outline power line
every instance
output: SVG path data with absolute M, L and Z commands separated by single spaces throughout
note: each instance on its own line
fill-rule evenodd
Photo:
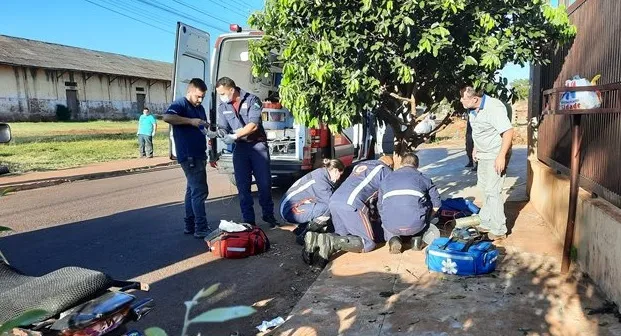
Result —
M 179 0 L 172 0 L 175 2 L 182 5 L 194 10 L 205 15 L 221 22 L 225 24 L 229 24 L 230 22 L 225 21 L 210 14 L 200 9 L 189 4 L 183 2 Z
M 172 23 L 168 22 L 167 23 L 167 19 L 161 16 L 156 15 L 152 13 L 146 13 L 146 18 L 144 9 L 137 7 L 132 6 L 128 4 L 118 0 L 99 0 L 108 4 L 114 8 L 127 12 L 131 12 L 133 14 L 138 18 L 144 19 L 148 21 L 158 23 L 166 27 L 172 27 Z
M 224 3 L 217 2 L 213 0 L 206 0 L 209 2 L 216 5 L 228 10 L 232 12 L 231 13 L 235 14 L 240 17 L 244 17 L 244 15 L 240 13 L 238 8 L 231 8 L 223 4 Z
M 163 5 L 156 1 L 152 0 L 151 2 L 144 0 L 136 0 L 140 2 L 159 9 L 168 13 L 182 17 L 196 22 L 213 29 L 224 32 L 225 30 L 221 28 L 205 22 L 201 20 L 183 13 L 175 11 L 173 8 Z
M 147 25 L 165 32 L 174 35 L 174 33 L 170 31 L 154 25 L 136 18 L 130 16 L 110 8 L 104 6 L 94 2 L 90 0 L 84 0 L 87 2 L 92 4 L 110 11 L 123 16 L 142 23 Z
M 168 27 L 173 27 L 176 21 L 172 18 L 150 10 L 132 2 L 126 2 L 122 0 L 108 0 L 106 1 L 111 2 L 118 7 L 132 11 L 140 17 L 144 18 L 148 20 L 157 19 L 161 23 Z

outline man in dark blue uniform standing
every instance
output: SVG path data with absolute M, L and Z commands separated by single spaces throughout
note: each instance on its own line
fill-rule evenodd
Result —
M 203 106 L 201 105 L 207 91 L 207 87 L 203 80 L 194 77 L 188 85 L 186 96 L 176 99 L 166 111 L 163 117 L 164 121 L 172 125 L 174 142 L 177 160 L 181 166 L 186 177 L 187 183 L 185 198 L 185 234 L 193 234 L 197 238 L 202 238 L 208 235 L 211 231 L 206 219 L 205 204 L 208 194 L 206 171 L 207 156 L 206 151 L 206 136 L 201 132 L 200 127 L 206 125 L 206 114 Z
M 418 157 L 412 153 L 402 155 L 402 166 L 384 179 L 380 184 L 378 199 L 378 206 L 385 238 L 389 245 L 390 254 L 397 254 L 402 252 L 402 237 L 412 237 L 412 245 L 415 250 L 422 250 L 422 232 L 426 229 L 430 219 L 433 215 L 433 210 L 437 210 L 441 205 L 441 200 L 438 190 L 432 181 L 418 170 L 419 162 Z
M 262 210 L 262 219 L 273 228 L 280 225 L 274 216 L 273 210 L 274 206 L 271 193 L 271 176 L 269 150 L 267 144 L 267 137 L 261 121 L 262 103 L 258 97 L 239 88 L 231 78 L 223 77 L 216 82 L 216 89 L 220 102 L 217 109 L 218 117 L 217 123 L 220 130 L 224 130 L 223 141 L 227 144 L 235 144 L 233 152 L 233 161 L 236 184 L 238 188 L 243 221 L 251 224 L 255 224 L 254 204 L 251 192 L 252 175 L 254 175 L 259 194 L 259 200 Z

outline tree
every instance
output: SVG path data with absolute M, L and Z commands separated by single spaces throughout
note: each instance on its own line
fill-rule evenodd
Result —
M 510 83 L 510 85 L 514 92 L 514 94 L 517 100 L 523 100 L 528 99 L 529 96 L 530 84 L 528 79 L 516 79 Z
M 372 112 L 380 121 L 389 123 L 395 131 L 397 154 L 415 148 L 429 136 L 415 134 L 414 127 L 422 118 L 412 118 L 416 105 L 424 104 L 434 113 L 442 101 L 449 101 L 455 109 L 460 109 L 459 88 L 466 82 L 506 99 L 511 98 L 506 79 L 499 76 L 498 70 L 510 62 L 518 64 L 546 64 L 545 50 L 566 42 L 575 36 L 576 30 L 570 23 L 563 7 L 553 8 L 541 0 L 266 0 L 265 9 L 250 16 L 251 26 L 264 32 L 263 37 L 250 45 L 250 55 L 255 76 L 267 74 L 274 62 L 279 62 L 284 72 L 279 91 L 282 104 L 291 109 L 297 122 L 313 127 L 325 122 L 333 132 L 360 121 L 364 113 Z M 449 112 L 434 132 L 451 121 Z

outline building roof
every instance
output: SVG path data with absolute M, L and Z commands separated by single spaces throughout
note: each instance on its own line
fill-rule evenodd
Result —
M 144 78 L 170 81 L 172 74 L 172 64 L 163 62 L 86 49 L 8 36 L 0 35 L 0 64 L 4 64 L 62 70 L 69 70 Z

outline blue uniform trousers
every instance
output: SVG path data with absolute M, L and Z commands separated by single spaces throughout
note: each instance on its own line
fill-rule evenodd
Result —
M 376 239 L 379 235 L 378 229 L 374 226 L 369 217 L 369 211 L 366 207 L 361 210 L 359 210 L 349 205 L 338 202 L 330 202 L 330 211 L 336 234 L 343 236 L 348 235 L 353 235 L 362 238 L 364 244 L 364 248 L 363 252 L 371 252 L 376 246 Z
M 236 142 L 233 154 L 233 159 L 235 178 L 239 194 L 240 204 L 243 220 L 245 222 L 255 222 L 254 205 L 253 198 L 251 192 L 252 175 L 254 175 L 258 189 L 259 197 L 259 203 L 262 209 L 263 218 L 269 218 L 273 217 L 273 202 L 271 192 L 271 176 L 269 150 L 265 142 L 250 143 L 242 142 Z
M 318 217 L 322 216 L 326 216 L 330 214 L 330 211 L 328 205 L 323 203 L 316 203 L 311 201 L 310 203 L 304 203 L 300 204 L 290 203 L 284 206 L 281 215 L 287 222 L 292 223 L 300 224 L 307 223 L 313 220 Z

